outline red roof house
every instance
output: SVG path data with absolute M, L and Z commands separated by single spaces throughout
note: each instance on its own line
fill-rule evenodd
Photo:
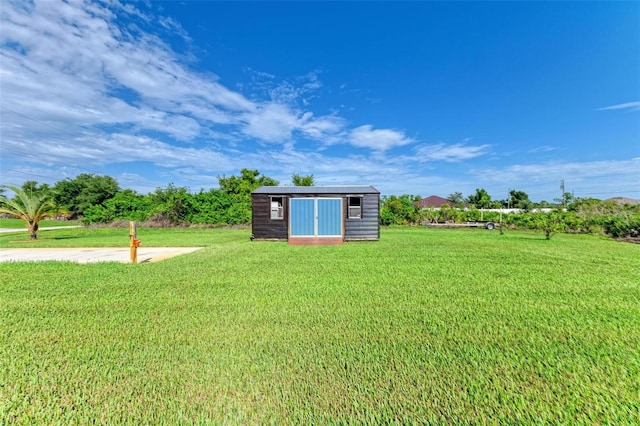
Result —
M 415 203 L 418 207 L 423 208 L 440 208 L 444 205 L 452 206 L 450 205 L 454 204 L 449 200 L 438 196 L 434 195 L 427 197 L 420 200 Z

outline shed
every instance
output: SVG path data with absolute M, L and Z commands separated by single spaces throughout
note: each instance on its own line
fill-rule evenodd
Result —
M 308 187 L 298 186 L 263 186 L 252 192 L 252 238 L 258 240 L 285 240 L 292 244 L 314 245 L 319 244 L 341 244 L 345 241 L 379 240 L 380 232 L 379 224 L 380 192 L 372 186 L 312 186 Z

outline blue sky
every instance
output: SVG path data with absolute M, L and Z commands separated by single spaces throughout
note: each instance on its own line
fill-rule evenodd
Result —
M 28 179 L 49 184 L 84 173 L 107 174 L 117 179 L 121 187 L 145 193 L 172 183 L 195 191 L 217 187 L 218 176 L 237 174 L 241 168 L 253 168 L 288 185 L 292 174 L 313 174 L 318 185 L 372 184 L 384 194 L 448 195 L 457 191 L 466 196 L 483 187 L 496 199 L 505 199 L 510 188 L 527 192 L 533 201 L 560 199 L 560 181 L 577 196 L 603 198 L 622 196 L 640 199 L 640 3 L 636 2 L 370 2 L 165 2 L 1 1 L 0 11 L 0 183 L 20 184 Z

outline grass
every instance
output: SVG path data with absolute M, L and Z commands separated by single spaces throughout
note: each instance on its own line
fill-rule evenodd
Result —
M 322 424 L 367 423 L 597 423 L 638 424 L 640 414 L 640 246 L 590 236 L 558 235 L 548 242 L 539 233 L 393 228 L 383 229 L 381 241 L 329 247 L 302 247 L 270 242 L 249 242 L 249 230 L 138 230 L 144 245 L 204 245 L 204 250 L 148 265 L 54 263 L 0 264 L 0 423 L 111 423 Z M 111 245 L 123 230 L 77 230 L 47 231 L 48 244 Z M 0 246 L 25 246 L 2 235 Z
M 12 233 L 0 234 L 0 247 L 15 248 L 23 248 L 36 247 L 40 248 L 95 247 L 129 247 L 129 228 L 99 228 L 85 227 L 83 228 L 75 228 L 39 231 L 37 240 L 30 240 L 28 233 L 22 234 Z M 158 228 L 137 228 L 137 238 L 141 240 L 143 247 L 185 247 L 219 245 L 243 239 L 249 240 L 250 231 L 234 231 L 219 228 L 202 230 L 189 228 L 164 229 Z
M 22 229 L 26 230 L 26 226 L 24 221 L 19 219 L 7 218 L 0 218 L 0 228 Z M 68 226 L 73 226 L 80 224 L 76 221 L 58 220 L 51 219 L 47 219 L 39 222 L 39 227 Z

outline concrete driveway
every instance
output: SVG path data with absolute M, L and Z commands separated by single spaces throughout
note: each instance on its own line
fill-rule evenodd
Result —
M 123 248 L 0 248 L 0 262 L 68 261 L 79 263 L 114 262 L 130 263 L 130 250 L 127 246 Z M 181 254 L 190 253 L 201 249 L 203 247 L 139 247 L 137 255 L 138 263 L 154 262 L 176 256 Z
M 130 263 L 130 250 L 127 246 L 120 248 L 0 248 L 0 262 L 22 262 L 45 261 L 67 261 L 79 263 L 113 262 Z M 138 263 L 154 262 L 176 256 L 181 254 L 190 253 L 201 249 L 203 247 L 139 247 L 137 254 Z M 26 228 L 0 228 L 0 233 L 26 233 Z M 59 227 L 42 227 L 39 231 L 70 228 L 78 228 L 82 226 L 63 226 Z

